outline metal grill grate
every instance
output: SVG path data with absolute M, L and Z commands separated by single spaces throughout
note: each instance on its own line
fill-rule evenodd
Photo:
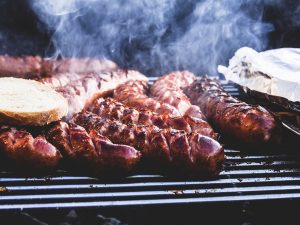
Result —
M 64 172 L 58 172 L 55 176 L 44 178 L 22 178 L 18 177 L 13 174 L 3 172 L 0 176 L 0 184 L 1 188 L 0 197 L 0 210 L 10 210 L 52 208 L 105 207 L 140 206 L 151 205 L 177 205 L 191 203 L 199 204 L 208 203 L 212 203 L 265 200 L 296 199 L 300 198 L 300 154 L 283 154 L 253 155 L 242 153 L 235 150 L 225 149 L 227 159 L 224 170 L 219 176 L 212 180 L 176 180 L 157 175 L 137 175 L 125 178 L 116 182 L 104 182 L 95 178 L 72 176 Z M 224 87 L 233 95 L 238 95 L 238 90 L 232 84 L 224 84 Z

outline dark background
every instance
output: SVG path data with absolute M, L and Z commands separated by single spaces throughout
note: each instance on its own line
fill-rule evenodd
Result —
M 32 9 L 30 1 L 22 0 L 0 0 L 0 54 L 21 55 L 41 55 L 47 57 L 52 56 L 55 50 L 51 41 L 51 37 L 55 29 L 50 28 L 42 22 Z M 264 4 L 263 21 L 271 22 L 275 28 L 268 34 L 269 40 L 267 49 L 286 47 L 300 47 L 300 24 L 297 20 L 298 17 L 300 22 L 300 10 L 295 10 L 299 5 L 299 1 L 258 1 L 262 4 Z M 147 68 L 143 67 L 139 61 L 133 60 L 134 53 L 142 51 L 146 55 L 148 51 L 152 48 L 151 41 L 144 45 L 143 41 L 139 39 L 129 42 L 125 37 L 121 46 L 122 55 L 106 54 L 104 56 L 113 60 L 124 67 L 133 67 L 139 69 L 149 75 L 157 75 Z M 176 10 L 173 23 L 167 25 L 170 29 L 174 26 L 182 27 L 183 31 L 185 28 L 185 22 L 189 17 L 195 5 L 199 1 L 179 1 L 180 5 Z M 220 62 L 225 64 L 228 60 L 228 56 L 224 56 Z M 256 4 L 257 1 L 247 1 L 247 4 Z M 170 32 L 163 35 L 167 39 Z M 155 35 L 153 32 L 153 36 L 151 40 L 155 39 Z M 155 68 L 156 65 L 149 66 Z M 141 44 L 143 47 L 141 51 Z M 231 51 L 234 52 L 236 48 Z M 281 4 L 275 4 L 279 2 Z M 88 56 L 83 54 L 82 56 Z

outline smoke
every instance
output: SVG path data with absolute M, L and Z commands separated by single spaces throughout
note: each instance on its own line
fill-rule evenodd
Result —
M 266 49 L 268 45 L 268 33 L 273 30 L 272 24 L 263 22 L 265 1 L 243 0 L 205 0 L 201 1 L 177 0 L 129 0 L 125 1 L 119 0 L 71 0 L 67 1 L 55 0 L 32 0 L 31 5 L 33 10 L 52 33 L 51 46 L 46 53 L 48 57 L 82 57 L 86 56 L 112 59 L 122 66 L 136 68 L 149 75 L 160 75 L 169 71 L 180 69 L 188 69 L 198 74 L 205 73 L 216 75 L 217 64 L 226 64 L 228 60 L 239 47 L 246 46 L 251 47 L 258 51 Z

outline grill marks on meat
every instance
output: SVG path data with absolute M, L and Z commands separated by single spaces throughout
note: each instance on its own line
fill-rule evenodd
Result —
M 169 113 L 171 117 L 172 116 L 180 116 L 180 114 L 176 108 L 168 104 L 163 103 L 156 100 L 147 96 L 147 93 L 149 89 L 147 81 L 138 81 L 130 80 L 118 86 L 114 91 L 114 98 L 119 101 L 131 107 L 134 107 L 138 109 L 145 109 L 150 110 L 157 113 L 162 114 Z
M 160 128 L 168 128 L 170 127 L 174 129 L 180 129 L 190 133 L 192 130 L 191 126 L 189 125 L 183 117 L 172 117 L 168 114 L 158 114 L 152 111 L 148 110 L 138 110 L 134 108 L 129 107 L 111 98 L 106 98 L 104 99 L 100 98 L 93 102 L 90 106 L 88 110 L 101 117 L 113 119 L 118 120 L 125 124 L 150 125 L 154 125 Z
M 98 134 L 95 130 L 90 130 L 89 133 L 82 127 L 73 123 L 68 124 L 64 122 L 58 122 L 53 125 L 47 130 L 46 134 L 47 139 L 55 146 L 62 151 L 62 154 L 73 163 L 78 166 L 77 170 L 81 172 L 87 172 L 93 175 L 99 176 L 118 175 L 116 176 L 127 175 L 134 170 L 139 161 L 141 156 L 139 151 L 138 151 L 132 147 L 124 145 L 114 144 L 107 138 Z
M 143 74 L 133 70 L 124 71 L 126 70 L 119 70 L 117 71 L 101 73 L 79 74 L 65 73 L 57 74 L 54 76 L 44 78 L 40 80 L 43 83 L 47 83 L 51 85 L 54 89 L 62 94 L 68 101 L 69 108 L 69 112 L 67 118 L 71 118 L 72 115 L 83 110 L 92 102 L 97 98 L 111 94 L 114 88 L 118 85 L 132 79 L 135 80 L 148 80 Z
M 163 102 L 171 105 L 175 107 L 179 111 L 181 115 L 184 115 L 199 119 L 206 120 L 205 116 L 201 111 L 199 107 L 191 104 L 190 100 L 184 93 L 182 89 L 190 85 L 197 77 L 192 73 L 187 71 L 176 71 L 161 77 L 155 81 L 151 88 L 151 95 L 157 99 Z
M 34 138 L 30 133 L 22 129 L 18 129 L 14 127 L 1 126 L 0 131 L 0 148 L 4 157 L 11 163 L 21 170 L 37 172 L 44 171 L 50 171 L 56 169 L 62 157 L 59 151 L 42 136 L 40 135 Z
M 131 107 L 144 110 L 150 110 L 166 117 L 171 118 L 178 119 L 178 122 L 181 121 L 182 127 L 179 126 L 179 122 L 176 126 L 177 129 L 182 130 L 189 132 L 187 125 L 191 128 L 191 130 L 200 134 L 205 135 L 209 137 L 216 138 L 217 136 L 209 124 L 199 116 L 199 113 L 202 114 L 198 107 L 190 105 L 187 111 L 186 115 L 182 116 L 180 112 L 173 106 L 167 103 L 162 102 L 147 96 L 148 89 L 148 83 L 144 81 L 132 81 L 132 80 L 120 85 L 115 89 L 114 94 L 114 98 L 119 101 Z M 183 122 L 182 117 L 184 120 Z
M 219 131 L 230 136 L 237 138 L 245 143 L 256 145 L 260 145 L 268 143 L 277 139 L 278 125 L 275 119 L 267 110 L 260 106 L 253 106 L 239 100 L 229 95 L 217 80 L 213 80 L 206 77 L 202 77 L 194 82 L 190 87 L 187 87 L 185 91 L 194 104 L 198 104 L 201 108 L 206 116 Z
M 173 169 L 173 172 L 180 173 L 187 175 L 202 175 L 209 176 L 218 174 L 224 160 L 224 152 L 222 146 L 215 140 L 194 132 L 188 134 L 184 131 L 180 130 L 176 130 L 169 128 L 165 129 L 161 129 L 153 125 L 146 126 L 133 124 L 129 125 L 124 124 L 118 121 L 101 117 L 89 112 L 76 114 L 73 121 L 89 131 L 94 130 L 100 134 L 107 137 L 115 143 L 118 143 L 132 146 L 141 151 L 143 158 L 157 167 L 158 166 L 163 169 Z
M 195 80 L 195 76 L 191 73 L 187 71 L 179 71 L 177 72 L 173 72 L 167 75 L 161 77 L 155 81 L 151 88 L 151 96 L 156 97 L 154 98 L 158 99 L 163 102 L 171 105 L 175 107 L 181 114 L 182 115 L 184 115 L 191 105 L 188 98 L 187 97 L 183 92 L 181 88 L 186 86 L 190 84 Z

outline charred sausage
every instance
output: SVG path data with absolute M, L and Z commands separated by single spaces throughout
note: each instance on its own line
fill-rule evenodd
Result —
M 27 171 L 40 172 L 51 171 L 57 168 L 60 161 L 62 157 L 59 151 L 42 136 L 40 135 L 34 138 L 30 133 L 23 129 L 18 129 L 14 127 L 2 126 L 0 129 L 0 148 L 4 157 L 8 160 L 10 164 L 14 165 L 19 171 Z
M 215 139 L 217 136 L 209 124 L 198 116 L 196 114 L 200 111 L 191 105 L 188 110 L 188 114 L 183 115 L 179 112 L 177 108 L 167 103 L 162 102 L 156 99 L 148 97 L 147 94 L 149 88 L 147 82 L 143 81 L 129 81 L 120 85 L 115 89 L 114 94 L 114 98 L 119 101 L 129 106 L 139 109 L 149 110 L 157 113 L 161 115 L 168 115 L 168 118 L 184 118 L 185 122 L 181 128 L 178 126 L 175 128 L 186 130 L 186 123 L 190 126 L 192 130 L 201 134 L 206 135 Z
M 248 144 L 259 145 L 263 145 L 272 142 L 278 142 L 278 124 L 275 118 L 264 108 L 260 106 L 248 104 L 233 97 L 224 90 L 219 81 L 211 79 L 207 77 L 202 77 L 195 81 L 191 86 L 187 87 L 185 91 L 194 104 L 198 104 L 201 108 L 206 116 L 216 128 L 218 130 L 222 133 L 228 135 Z
M 176 130 L 169 128 L 165 129 L 161 129 L 153 125 L 148 126 L 138 125 L 127 125 L 118 121 L 100 117 L 95 114 L 88 112 L 76 114 L 72 121 L 88 130 L 95 130 L 100 134 L 107 137 L 115 143 L 118 143 L 132 146 L 141 151 L 143 158 L 162 170 L 167 169 L 188 175 L 194 175 L 211 176 L 216 175 L 220 172 L 224 158 L 224 152 L 222 147 L 218 142 L 213 139 L 194 132 L 188 134 L 184 131 L 180 130 Z

